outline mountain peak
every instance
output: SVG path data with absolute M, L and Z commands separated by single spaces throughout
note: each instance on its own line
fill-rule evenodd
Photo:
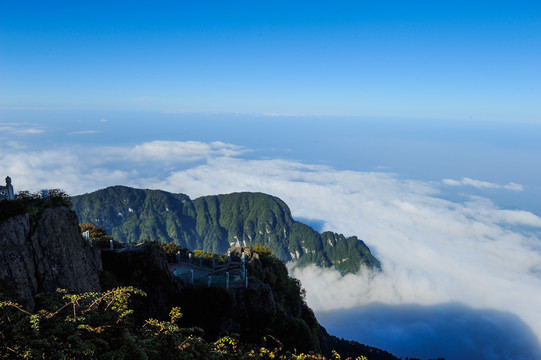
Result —
M 137 242 L 148 240 L 174 243 L 191 250 L 224 253 L 231 247 L 261 244 L 271 249 L 278 258 L 285 262 L 295 261 L 301 266 L 312 264 L 324 267 L 334 267 L 343 273 L 357 272 L 363 266 L 373 269 L 380 269 L 380 263 L 371 253 L 367 246 L 355 236 L 350 237 L 330 232 L 319 233 L 306 224 L 294 220 L 287 204 L 277 197 L 259 192 L 239 192 L 227 194 L 205 196 L 192 200 L 186 194 L 176 194 L 160 190 L 136 189 L 124 186 L 114 186 L 91 193 L 72 197 L 73 208 L 76 212 L 81 223 L 92 223 L 98 226 L 102 226 L 119 242 Z

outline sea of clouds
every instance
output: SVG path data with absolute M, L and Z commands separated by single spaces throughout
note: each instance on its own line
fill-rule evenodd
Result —
M 360 273 L 341 276 L 336 270 L 313 267 L 299 268 L 289 263 L 291 274 L 300 279 L 307 292 L 307 301 L 323 324 L 332 333 L 391 351 L 400 356 L 433 357 L 444 356 L 450 359 L 540 359 L 541 317 L 541 217 L 528 211 L 501 209 L 486 197 L 468 195 L 458 200 L 449 200 L 445 191 L 463 186 L 497 189 L 501 191 L 519 192 L 523 190 L 520 184 L 496 184 L 469 178 L 445 179 L 430 182 L 404 179 L 393 173 L 351 171 L 281 159 L 248 159 L 249 149 L 221 142 L 202 142 L 150 141 L 131 146 L 76 146 L 29 150 L 15 142 L 0 144 L 0 152 L 13 154 L 0 162 L 0 174 L 11 175 L 16 190 L 37 190 L 41 188 L 61 188 L 71 194 L 78 194 L 117 184 L 186 193 L 193 198 L 204 195 L 245 191 L 260 191 L 280 197 L 289 205 L 294 217 L 321 223 L 323 229 L 360 237 L 382 263 L 382 273 L 361 269 Z

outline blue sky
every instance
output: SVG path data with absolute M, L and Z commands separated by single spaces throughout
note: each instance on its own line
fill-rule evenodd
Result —
M 250 2 L 186 1 L 144 2 L 26 2 L 0 1 L 0 106 L 7 108 L 25 108 L 211 112 L 344 115 L 539 122 L 541 115 L 538 100 L 541 94 L 541 20 L 541 6 L 535 2 L 386 1 L 382 2 Z
M 474 350 L 475 358 L 533 358 L 541 356 L 541 315 L 537 301 L 541 296 L 541 68 L 541 5 L 534 1 L 418 2 L 262 2 L 181 1 L 161 2 L 23 2 L 0 0 L 0 177 L 11 176 L 16 191 L 58 187 L 74 195 L 114 185 L 161 189 L 196 196 L 241 191 L 260 191 L 280 197 L 290 206 L 293 216 L 327 230 L 360 237 L 383 263 L 383 274 L 362 272 L 344 277 L 334 270 L 290 268 L 307 289 L 307 302 L 335 333 L 390 350 L 400 356 L 463 358 Z M 369 335 L 365 331 L 367 310 L 378 320 Z M 408 341 L 411 334 L 432 343 Z

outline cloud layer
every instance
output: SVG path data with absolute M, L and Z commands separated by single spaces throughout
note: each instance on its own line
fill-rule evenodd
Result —
M 503 186 L 466 178 L 459 181 L 446 179 L 443 184 L 401 179 L 390 173 L 337 170 L 331 167 L 278 159 L 249 160 L 242 157 L 248 150 L 232 144 L 192 142 L 152 141 L 129 147 L 110 147 L 55 149 L 27 153 L 20 149 L 0 165 L 0 174 L 11 175 L 16 189 L 62 188 L 73 195 L 116 184 L 153 188 L 186 193 L 192 197 L 238 191 L 260 191 L 278 196 L 290 205 L 294 217 L 323 222 L 323 229 L 360 236 L 383 263 L 383 273 L 374 273 L 364 270 L 358 274 L 341 277 L 338 272 L 311 267 L 301 269 L 291 266 L 292 273 L 301 280 L 307 291 L 307 301 L 318 314 L 345 309 L 359 309 L 377 303 L 399 306 L 410 304 L 433 306 L 452 302 L 464 304 L 474 310 L 489 310 L 515 314 L 531 328 L 537 337 L 541 340 L 541 316 L 536 299 L 541 299 L 541 217 L 526 211 L 500 209 L 487 198 L 471 197 L 463 202 L 445 200 L 442 192 L 449 185 L 467 185 L 482 188 L 497 188 L 518 191 L 521 185 L 511 184 Z M 0 145 L 1 152 L 13 150 L 14 144 Z
M 523 190 L 523 186 L 519 184 L 511 182 L 511 183 L 504 185 L 497 184 L 485 181 L 482 181 L 465 177 L 460 180 L 448 179 L 443 179 L 442 183 L 449 186 L 471 186 L 475 188 L 482 189 L 502 189 L 519 192 Z
M 185 142 L 163 141 L 152 141 L 130 146 L 110 146 L 94 147 L 82 145 L 73 145 L 68 148 L 53 148 L 39 151 L 31 150 L 26 151 L 23 143 L 13 142 L 0 143 L 0 153 L 10 155 L 3 159 L 0 168 L 1 173 L 9 174 L 13 179 L 17 179 L 17 188 L 34 191 L 44 188 L 61 188 L 71 194 L 78 194 L 117 184 L 131 186 L 156 188 L 158 184 L 163 182 L 163 178 L 170 176 L 172 171 L 199 163 L 204 163 L 209 160 L 224 157 L 238 156 L 247 151 L 240 146 L 218 142 L 207 143 L 192 141 Z
M 25 123 L 4 123 L 0 122 L 0 134 L 9 135 L 34 135 L 43 133 L 45 130 L 41 128 L 35 124 Z

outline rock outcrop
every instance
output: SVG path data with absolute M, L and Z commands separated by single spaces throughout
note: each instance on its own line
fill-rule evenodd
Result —
M 128 248 L 117 250 L 102 249 L 102 256 L 104 275 L 102 282 L 104 290 L 122 286 L 132 286 L 145 292 L 147 296 L 143 299 L 139 298 L 134 305 L 137 314 L 141 316 L 141 320 L 151 317 L 165 318 L 174 305 L 182 286 L 178 278 L 174 277 L 169 269 L 166 254 L 158 243 L 149 243 L 137 246 L 132 249 Z
M 75 213 L 65 207 L 55 207 L 46 209 L 32 215 L 26 214 L 10 218 L 0 224 L 0 291 L 9 297 L 17 300 L 29 308 L 33 308 L 35 295 L 42 292 L 49 293 L 55 292 L 57 288 L 61 288 L 76 292 L 101 291 L 98 274 L 101 267 L 101 258 L 99 250 L 93 248 L 83 240 L 79 231 L 78 219 Z

